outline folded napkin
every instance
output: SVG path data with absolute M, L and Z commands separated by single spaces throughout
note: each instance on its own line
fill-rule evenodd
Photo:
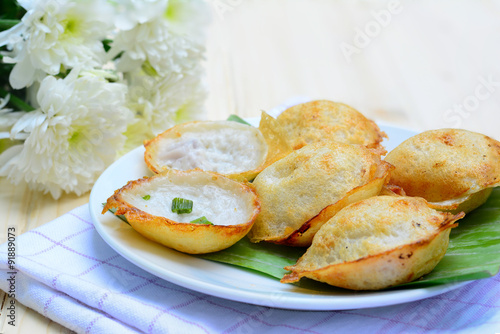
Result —
M 0 290 L 9 291 L 13 282 L 16 300 L 47 317 L 78 333 L 252 333 L 277 332 L 298 333 L 478 333 L 500 333 L 500 276 L 476 281 L 459 288 L 431 298 L 410 303 L 378 308 L 337 311 L 291 311 L 253 305 L 225 300 L 186 289 L 154 276 L 125 260 L 104 242 L 94 228 L 90 217 L 88 205 L 84 205 L 47 224 L 16 237 L 15 263 L 11 269 L 8 264 L 8 243 L 0 245 Z

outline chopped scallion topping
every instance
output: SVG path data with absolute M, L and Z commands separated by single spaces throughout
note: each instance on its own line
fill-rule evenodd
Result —
M 194 220 L 190 221 L 190 223 L 197 224 L 202 224 L 211 225 L 215 225 L 209 221 L 208 220 L 205 216 L 203 216 Z
M 179 214 L 190 213 L 192 212 L 193 202 L 193 201 L 187 199 L 179 198 L 174 198 L 172 201 L 171 211 Z
M 143 196 L 142 198 L 147 201 L 148 200 L 152 197 L 148 194 L 148 195 Z

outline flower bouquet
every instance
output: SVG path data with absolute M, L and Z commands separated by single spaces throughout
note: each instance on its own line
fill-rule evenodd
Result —
M 25 183 L 32 189 L 49 193 L 56 199 L 64 192 L 80 195 L 89 190 L 102 171 L 119 156 L 177 123 L 202 118 L 204 114 L 203 104 L 207 93 L 202 62 L 204 58 L 204 29 L 208 22 L 208 10 L 203 0 L 20 0 L 16 2 L 12 0 L 0 3 L 0 174 L 14 184 Z

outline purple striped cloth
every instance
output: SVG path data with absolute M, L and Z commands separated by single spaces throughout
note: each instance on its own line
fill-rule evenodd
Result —
M 17 236 L 14 273 L 8 264 L 8 243 L 0 245 L 0 288 L 7 292 L 13 288 L 17 301 L 72 330 L 79 333 L 264 333 L 270 332 L 309 333 L 500 333 L 500 276 L 480 280 L 437 296 L 415 302 L 379 308 L 336 311 L 291 311 L 258 306 L 221 299 L 186 289 L 154 276 L 125 260 L 104 242 L 94 228 L 90 218 L 88 205 L 84 205 L 41 227 Z

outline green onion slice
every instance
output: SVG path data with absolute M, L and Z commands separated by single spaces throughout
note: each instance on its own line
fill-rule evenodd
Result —
M 174 198 L 172 201 L 171 211 L 179 214 L 192 213 L 193 201 L 187 199 L 179 198 Z
M 205 216 L 203 216 L 194 220 L 190 221 L 190 223 L 197 224 L 202 224 L 211 225 L 215 225 L 209 221 L 208 220 Z
M 152 197 L 148 194 L 148 195 L 143 196 L 142 198 L 147 201 L 148 200 Z

